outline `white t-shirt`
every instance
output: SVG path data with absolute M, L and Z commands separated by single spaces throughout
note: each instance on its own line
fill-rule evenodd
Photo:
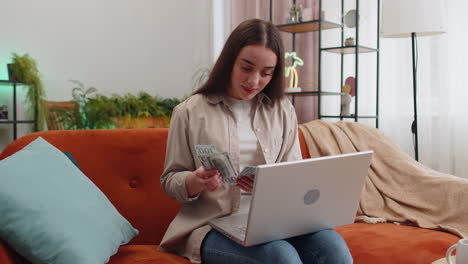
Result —
M 240 170 L 241 171 L 247 166 L 253 166 L 262 164 L 264 161 L 262 157 L 261 149 L 256 135 L 253 129 L 253 122 L 255 111 L 255 100 L 241 100 L 230 97 L 227 98 L 230 108 L 235 117 L 238 131 L 238 138 L 240 154 L 239 158 Z M 250 196 L 242 195 L 241 197 L 239 210 L 242 212 L 248 212 L 250 203 Z M 247 194 L 249 193 L 241 189 L 241 194 Z
M 259 165 L 264 163 L 262 156 L 261 149 L 256 135 L 253 129 L 253 119 L 255 112 L 255 100 L 241 100 L 230 97 L 228 97 L 229 106 L 234 115 L 236 120 L 239 140 L 240 160 L 240 172 L 247 166 L 252 166 Z

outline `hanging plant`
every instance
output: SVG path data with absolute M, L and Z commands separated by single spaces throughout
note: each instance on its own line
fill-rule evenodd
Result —
M 37 120 L 38 130 L 40 131 L 44 130 L 45 121 L 46 113 L 45 114 L 46 109 L 44 104 L 45 102 L 45 93 L 36 62 L 27 53 L 21 56 L 15 53 L 12 53 L 12 65 L 10 65 L 11 70 L 14 77 L 16 81 L 20 82 L 26 85 L 27 89 L 26 98 L 26 103 L 29 107 L 28 108 L 28 112 L 31 119 L 34 119 L 35 117 L 34 111 L 37 103 Z

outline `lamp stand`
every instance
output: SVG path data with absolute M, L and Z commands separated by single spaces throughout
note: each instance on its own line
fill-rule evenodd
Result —
M 413 32 L 411 33 L 412 39 L 412 55 L 413 77 L 413 97 L 414 115 L 414 119 L 411 128 L 412 133 L 415 135 L 414 137 L 415 143 L 414 141 L 415 158 L 417 162 L 419 160 L 418 149 L 418 136 L 417 115 L 417 76 L 416 55 L 417 51 L 416 46 L 416 34 L 417 33 Z

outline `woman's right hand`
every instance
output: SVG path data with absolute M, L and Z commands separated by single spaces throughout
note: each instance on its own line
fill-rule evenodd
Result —
M 211 170 L 205 170 L 201 165 L 199 168 L 188 175 L 186 179 L 186 186 L 189 198 L 205 190 L 212 192 L 216 191 L 220 186 L 221 188 L 222 182 L 221 177 L 219 171 L 215 169 Z

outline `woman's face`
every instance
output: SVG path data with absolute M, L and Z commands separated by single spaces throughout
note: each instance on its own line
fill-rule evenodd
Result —
M 266 87 L 272 78 L 277 62 L 277 55 L 270 49 L 261 45 L 250 45 L 242 48 L 235 61 L 231 75 L 231 82 L 227 92 L 230 97 L 243 100 L 249 100 L 253 98 Z

